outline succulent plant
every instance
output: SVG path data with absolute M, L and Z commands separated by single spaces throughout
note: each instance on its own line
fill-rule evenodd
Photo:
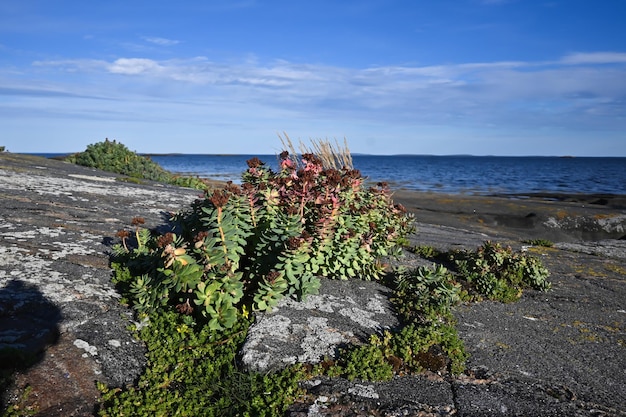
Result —
M 232 327 L 242 311 L 271 309 L 285 295 L 300 299 L 318 291 L 321 276 L 336 279 L 379 279 L 384 272 L 383 257 L 400 255 L 405 236 L 412 231 L 412 217 L 400 206 L 394 204 L 385 183 L 369 188 L 358 170 L 326 168 L 315 154 L 304 154 L 295 164 L 293 156 L 284 151 L 280 156 L 280 171 L 274 172 L 256 157 L 248 161 L 248 169 L 242 174 L 243 184 L 239 186 L 230 183 L 223 189 L 207 190 L 204 197 L 173 217 L 176 232 L 154 237 L 148 242 L 138 239 L 137 249 L 120 248 L 117 253 L 132 258 L 129 264 L 140 266 L 133 274 L 138 277 L 131 285 L 136 307 L 140 312 L 147 312 L 172 302 L 182 314 L 198 314 L 207 317 L 210 326 L 215 329 Z

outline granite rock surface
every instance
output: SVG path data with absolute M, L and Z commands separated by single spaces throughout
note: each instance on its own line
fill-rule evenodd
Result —
M 476 247 L 486 240 L 498 241 L 539 256 L 552 273 L 553 289 L 547 293 L 528 291 L 519 302 L 510 304 L 484 303 L 463 305 L 455 310 L 459 332 L 470 355 L 467 374 L 455 377 L 433 372 L 412 376 L 400 376 L 387 383 L 321 378 L 303 383 L 309 395 L 292 406 L 287 415 L 296 416 L 546 416 L 626 416 L 626 240 L 620 238 L 620 221 L 612 220 L 608 231 L 580 219 L 621 219 L 625 214 L 620 198 L 530 199 L 519 200 L 508 197 L 475 197 L 398 193 L 397 199 L 417 216 L 418 233 L 410 238 L 414 245 L 431 245 L 444 250 Z M 35 359 L 27 369 L 16 369 L 14 384 L 3 393 L 3 401 L 14 401 L 27 385 L 31 390 L 30 397 L 42 416 L 92 416 L 98 397 L 95 380 L 118 386 L 132 384 L 145 367 L 144 348 L 128 330 L 134 314 L 119 302 L 120 297 L 112 284 L 108 258 L 117 230 L 130 227 L 132 217 L 143 216 L 147 227 L 165 227 L 171 212 L 185 208 L 198 196 L 198 191 L 148 183 L 136 184 L 110 174 L 57 161 L 0 152 L 0 348 L 27 352 Z M 259 316 L 240 355 L 248 368 L 266 372 L 296 361 L 315 361 L 347 343 L 363 341 L 369 333 L 398 325 L 387 301 L 385 288 L 366 281 L 337 282 L 325 280 L 320 293 L 301 304 L 286 299 L 273 312 Z M 557 243 L 551 248 L 537 248 L 523 241 L 538 238 L 550 239 Z M 429 263 L 409 253 L 401 262 L 409 268 Z M 0 362 L 1 368 L 10 369 L 12 364 Z

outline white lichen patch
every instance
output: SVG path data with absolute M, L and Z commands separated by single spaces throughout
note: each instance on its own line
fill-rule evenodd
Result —
M 335 347 L 340 344 L 348 342 L 347 337 L 341 333 L 329 331 L 328 319 L 321 317 L 309 317 L 307 320 L 307 325 L 300 328 L 296 325 L 293 330 L 298 333 L 305 334 L 300 346 L 303 352 L 298 355 L 298 361 L 302 363 L 317 363 L 326 356 L 331 357 L 335 357 Z M 352 334 L 347 335 L 352 337 Z
M 386 299 L 381 296 L 377 296 L 369 299 L 365 307 L 366 310 L 378 313 L 385 314 L 388 312 L 388 308 L 385 303 Z
M 605 217 L 591 217 L 585 216 L 557 218 L 553 217 L 549 217 L 544 223 L 545 226 L 551 228 L 569 230 L 585 229 L 603 231 L 609 233 L 624 233 L 626 230 L 626 215 L 620 215 L 622 214 Z
M 375 387 L 373 385 L 369 385 L 355 384 L 354 386 L 348 389 L 348 393 L 361 397 L 373 399 L 379 399 L 379 394 L 375 391 Z
M 37 233 L 35 230 L 28 230 L 26 231 L 15 231 L 0 233 L 0 236 L 4 236 L 7 240 L 15 240 L 22 241 L 26 240 L 33 239 L 36 237 Z
M 65 303 L 85 299 L 93 299 L 105 301 L 119 298 L 119 294 L 109 282 L 102 283 L 88 274 L 84 274 L 80 277 L 71 276 L 54 269 L 53 261 L 30 254 L 27 250 L 14 246 L 0 247 L 0 289 L 6 288 L 10 281 L 17 280 L 26 285 L 36 288 L 43 297 L 55 303 Z M 29 293 L 23 295 L 29 297 Z
M 108 340 L 108 345 L 109 345 L 116 348 L 121 347 L 121 342 L 119 340 L 115 339 Z
M 87 180 L 94 181 L 106 182 L 113 183 L 116 181 L 115 178 L 111 177 L 103 177 L 86 175 L 76 174 L 68 174 L 69 178 L 70 177 Z
M 5 219 L 0 219 L 0 229 L 14 229 L 15 227 L 15 225 L 6 221 Z
M 367 328 L 378 329 L 381 327 L 379 323 L 371 318 L 375 316 L 375 313 L 370 311 L 355 307 L 350 308 L 344 308 L 338 311 L 342 316 L 346 317 L 362 326 Z
M 86 351 L 86 354 L 82 355 L 85 356 L 88 354 L 92 356 L 97 356 L 98 354 L 98 350 L 96 346 L 91 345 L 87 342 L 81 339 L 76 339 L 73 344 L 78 348 Z
M 60 259 L 65 258 L 69 255 L 88 255 L 97 253 L 95 250 L 85 246 L 85 242 L 69 243 L 71 242 L 60 242 L 56 241 L 51 243 L 41 243 L 42 246 L 50 246 L 54 248 L 50 253 L 51 259 Z
M 314 310 L 331 313 L 336 312 L 343 316 L 348 318 L 361 326 L 368 328 L 377 329 L 381 327 L 379 322 L 373 319 L 377 313 L 382 314 L 389 313 L 389 309 L 386 309 L 382 298 L 370 298 L 367 303 L 363 308 L 355 301 L 350 297 L 341 298 L 328 294 L 310 295 L 304 300 L 299 302 L 290 298 L 286 298 L 280 301 L 278 305 L 275 309 L 276 312 L 282 307 L 288 307 L 297 310 Z
M 0 235 L 7 239 L 12 240 L 22 240 L 35 239 L 43 237 L 58 237 L 66 233 L 60 228 L 40 227 L 36 227 L 30 230 L 18 231 L 13 230 L 9 231 L 0 233 Z
M 42 195 L 64 196 L 74 200 L 89 201 L 88 194 L 113 197 L 117 196 L 131 198 L 133 206 L 142 207 L 142 201 L 149 202 L 153 205 L 175 207 L 177 209 L 186 204 L 190 204 L 197 197 L 191 194 L 182 196 L 183 202 L 179 193 L 165 193 L 160 190 L 123 185 L 117 182 L 112 183 L 108 177 L 103 177 L 75 175 L 65 178 L 47 176 L 45 172 L 35 178 L 32 173 L 26 174 L 0 169 L 0 177 L 2 177 L 2 185 L 5 189 L 23 192 L 24 190 Z

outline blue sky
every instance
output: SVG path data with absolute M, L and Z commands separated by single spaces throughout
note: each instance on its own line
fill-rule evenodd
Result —
M 4 0 L 0 1 L 0 145 L 13 152 L 74 152 L 105 138 L 116 139 L 137 152 L 228 153 L 271 154 L 281 150 L 277 133 L 286 132 L 293 141 L 314 139 L 347 140 L 351 151 L 378 154 L 414 153 L 429 154 L 626 156 L 626 0 L 428 0 L 287 0 L 85 1 Z

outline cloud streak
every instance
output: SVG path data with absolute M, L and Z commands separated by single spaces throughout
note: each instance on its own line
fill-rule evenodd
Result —
M 145 36 L 141 38 L 150 43 L 152 43 L 161 46 L 172 46 L 180 43 L 180 41 L 176 40 L 168 39 L 160 37 L 145 37 Z
M 54 108 L 50 115 L 56 117 L 65 110 L 69 118 L 79 113 L 82 118 L 101 120 L 105 117 L 117 122 L 127 120 L 162 122 L 166 120 L 183 120 L 189 124 L 218 123 L 222 125 L 281 126 L 297 122 L 309 126 L 353 126 L 374 123 L 402 128 L 406 131 L 424 126 L 445 126 L 449 128 L 510 128 L 529 131 L 552 129 L 624 132 L 626 128 L 626 54 L 618 52 L 575 53 L 547 62 L 502 61 L 430 66 L 390 66 L 355 68 L 295 63 L 283 60 L 261 63 L 254 60 L 235 62 L 217 62 L 204 57 L 159 60 L 139 57 L 128 57 L 111 60 L 55 60 L 34 62 L 29 73 L 16 79 L 9 73 L 0 74 L 0 93 L 5 102 L 18 104 L 24 115 L 30 110 L 39 117 L 45 117 L 47 107 Z

